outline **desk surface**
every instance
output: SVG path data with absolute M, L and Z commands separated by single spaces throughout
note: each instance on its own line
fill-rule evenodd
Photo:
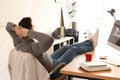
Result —
M 80 68 L 80 62 L 85 61 L 85 55 L 84 54 L 82 55 L 77 56 L 74 60 L 63 68 L 62 68 L 60 72 L 63 74 L 74 76 L 83 77 L 95 78 L 99 79 L 110 80 L 120 80 L 120 67 L 118 67 L 110 65 L 108 66 L 111 66 L 111 71 L 101 71 L 91 72 L 87 72 Z M 97 52 L 93 52 L 94 56 L 92 60 L 95 61 L 93 60 L 98 60 L 99 58 L 99 54 Z

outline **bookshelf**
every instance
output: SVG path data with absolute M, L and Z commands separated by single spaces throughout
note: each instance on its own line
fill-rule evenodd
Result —
M 74 37 L 66 37 L 59 39 L 55 39 L 53 44 L 49 50 L 48 51 L 49 54 L 51 54 L 55 51 L 63 46 L 73 44 L 75 43 L 75 41 Z

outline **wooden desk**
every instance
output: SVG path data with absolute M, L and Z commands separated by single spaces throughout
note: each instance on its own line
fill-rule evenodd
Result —
M 103 71 L 91 72 L 87 72 L 80 68 L 80 62 L 85 61 L 85 55 L 84 54 L 82 55 L 77 56 L 74 60 L 63 68 L 62 68 L 60 72 L 63 74 L 65 74 L 69 76 L 79 77 L 92 78 L 106 80 L 120 80 L 120 67 L 118 67 L 110 65 L 112 70 L 110 71 Z M 94 55 L 93 60 L 98 60 L 99 58 L 99 54 L 98 54 L 94 52 Z

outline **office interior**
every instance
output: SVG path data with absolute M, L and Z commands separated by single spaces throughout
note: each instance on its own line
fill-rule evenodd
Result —
M 6 32 L 5 28 L 6 24 L 8 21 L 13 22 L 17 24 L 21 19 L 21 18 L 29 16 L 32 18 L 34 26 L 35 26 L 35 30 L 46 33 L 50 35 L 56 28 L 61 27 L 60 23 L 61 21 L 61 9 L 63 9 L 64 19 L 64 25 L 66 29 L 72 28 L 71 23 L 71 22 L 75 21 L 77 25 L 76 26 L 76 30 L 79 31 L 79 42 L 83 41 L 85 38 L 86 37 L 82 34 L 87 31 L 93 32 L 97 29 L 95 28 L 99 28 L 100 32 L 99 37 L 98 44 L 97 48 L 100 48 L 100 52 L 103 48 L 105 52 L 106 51 L 113 52 L 118 54 L 120 52 L 111 47 L 105 49 L 104 46 L 106 46 L 107 41 L 115 21 L 114 17 L 109 13 L 106 11 L 113 9 L 115 9 L 115 14 L 116 20 L 119 20 L 120 19 L 120 15 L 119 0 L 0 0 L 0 42 L 0 80 L 9 80 L 9 74 L 7 68 L 7 60 L 9 53 L 9 52 L 13 47 L 12 40 L 8 33 Z M 69 10 L 68 10 L 71 6 L 72 2 L 76 2 L 75 9 L 76 10 L 75 14 L 74 19 L 71 19 L 69 13 L 68 15 Z

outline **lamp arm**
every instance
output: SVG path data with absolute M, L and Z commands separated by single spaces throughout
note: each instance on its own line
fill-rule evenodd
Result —
M 113 16 L 115 21 L 116 21 L 116 18 L 114 14 Z

